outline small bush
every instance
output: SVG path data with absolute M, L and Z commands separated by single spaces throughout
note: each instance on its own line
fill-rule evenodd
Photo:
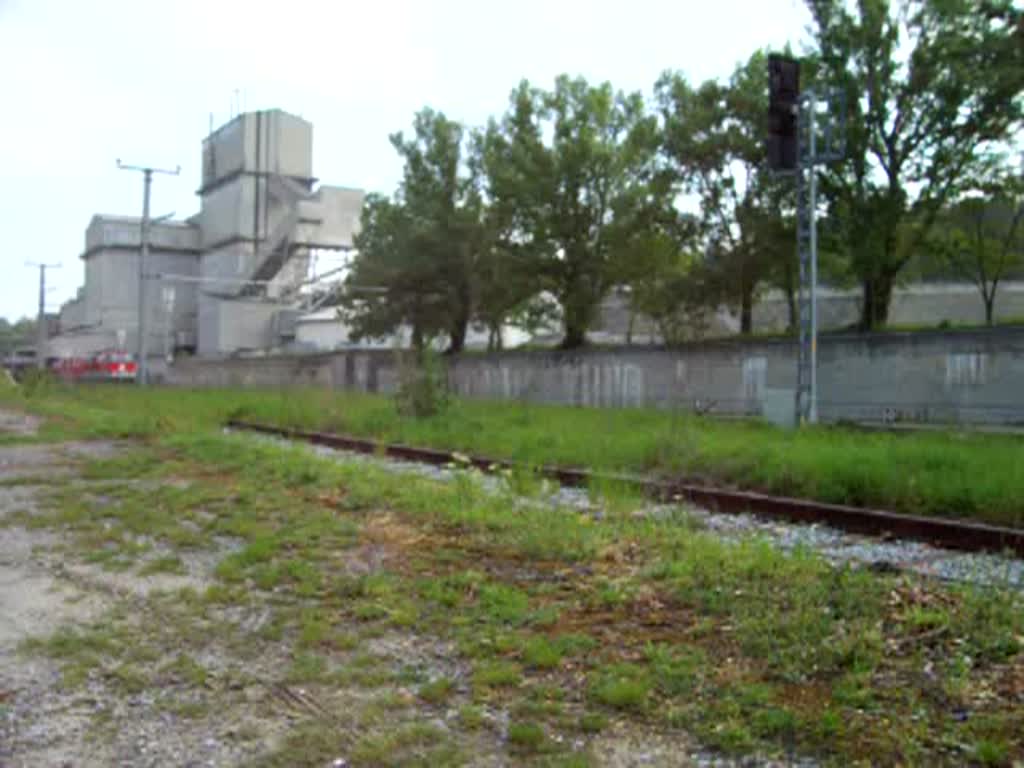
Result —
M 776 737 L 791 736 L 796 729 L 796 719 L 789 710 L 777 707 L 767 706 L 756 712 L 754 716 L 754 727 L 758 734 L 765 737 Z
M 15 397 L 21 394 L 16 381 L 7 368 L 0 368 L 0 395 L 8 397 Z
M 53 394 L 59 386 L 59 382 L 50 371 L 33 368 L 28 368 L 22 374 L 19 380 L 21 392 L 28 398 L 44 397 Z
M 406 353 L 396 353 L 396 359 L 399 385 L 394 397 L 398 412 L 402 416 L 418 419 L 433 417 L 446 411 L 450 401 L 447 380 L 447 371 L 435 351 L 426 348 Z

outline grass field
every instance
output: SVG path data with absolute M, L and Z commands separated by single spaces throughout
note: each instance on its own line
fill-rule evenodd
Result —
M 1017 527 L 1024 525 L 1024 438 L 961 432 L 896 434 L 824 427 L 795 432 L 753 422 L 730 422 L 653 409 L 593 409 L 459 400 L 440 416 L 419 420 L 400 417 L 392 401 L 386 397 L 304 390 L 286 392 L 155 390 L 144 394 L 128 386 L 51 390 L 45 397 L 34 398 L 36 407 L 58 417 L 65 403 L 80 413 L 80 422 L 95 435 L 146 435 L 174 428 L 215 426 L 233 416 L 277 425 L 331 431 L 513 459 L 532 465 L 549 464 L 649 473 L 819 500 L 941 516 L 970 518 Z
M 460 405 L 446 422 L 402 423 L 381 399 L 215 392 L 198 393 L 110 389 L 7 394 L 6 401 L 46 415 L 38 441 L 100 436 L 140 437 L 114 458 L 86 463 L 87 493 L 69 481 L 52 489 L 49 511 L 14 522 L 61 531 L 69 557 L 137 573 L 180 569 L 181 559 L 221 537 L 238 543 L 216 563 L 208 589 L 159 594 L 93 627 L 64 630 L 25 649 L 60 661 L 67 687 L 104 680 L 114 696 L 176 684 L 166 705 L 199 721 L 236 706 L 245 683 L 208 673 L 204 661 L 227 651 L 243 671 L 280 657 L 267 683 L 297 686 L 324 706 L 296 720 L 285 742 L 256 765 L 322 766 L 343 753 L 352 765 L 465 765 L 488 733 L 509 764 L 564 766 L 606 765 L 602 751 L 619 738 L 655 733 L 670 740 L 681 734 L 729 755 L 808 756 L 830 765 L 1007 765 L 1024 757 L 1024 615 L 1018 594 L 831 566 L 808 551 L 785 555 L 759 539 L 730 544 L 681 522 L 614 515 L 599 523 L 578 513 L 534 509 L 483 491 L 472 474 L 448 484 L 394 475 L 219 431 L 219 421 L 238 409 L 255 418 L 512 455 L 523 459 L 677 471 L 699 467 L 679 461 L 775 450 L 805 458 L 807 473 L 825 451 L 862 451 L 874 473 L 895 474 L 873 451 L 927 468 L 928 449 L 958 456 L 956 446 L 928 440 L 822 432 L 796 437 L 757 427 L 679 420 L 666 426 L 655 413 Z M 381 637 L 434 638 L 444 644 L 446 671 L 393 663 L 374 651 Z M 659 453 L 677 432 L 696 443 L 689 453 Z M 972 468 L 984 467 L 985 442 L 966 438 Z M 256 629 L 237 617 L 251 613 L 267 617 Z M 1008 496 L 1012 475 L 997 487 Z

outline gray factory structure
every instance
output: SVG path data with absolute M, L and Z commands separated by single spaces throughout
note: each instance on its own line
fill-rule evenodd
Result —
M 207 357 L 225 356 L 242 351 L 286 346 L 294 338 L 302 285 L 308 276 L 311 254 L 318 249 L 351 250 L 364 196 L 362 190 L 318 184 L 312 169 L 312 125 L 299 117 L 277 109 L 240 114 L 203 140 L 200 211 L 187 219 L 155 221 L 149 231 L 150 246 L 145 279 L 140 281 L 141 221 L 139 217 L 95 215 L 85 232 L 85 285 L 60 309 L 60 334 L 50 340 L 49 356 L 83 357 L 105 350 L 119 349 L 133 352 L 138 348 L 140 283 L 145 293 L 145 327 L 150 360 L 159 361 L 184 351 Z

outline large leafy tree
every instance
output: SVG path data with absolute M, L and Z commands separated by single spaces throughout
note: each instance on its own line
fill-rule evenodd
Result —
M 789 203 L 788 184 L 768 172 L 765 164 L 764 135 L 767 107 L 766 56 L 758 51 L 747 62 L 737 68 L 728 83 L 709 81 L 694 89 L 679 73 L 667 73 L 658 80 L 656 91 L 664 122 L 665 150 L 683 182 L 684 189 L 700 198 L 700 233 L 710 266 L 716 269 L 720 283 L 740 307 L 741 331 L 748 334 L 752 329 L 752 309 L 757 287 L 772 276 L 792 273 L 796 247 L 785 225 L 786 207 Z
M 560 306 L 564 328 L 563 348 L 582 346 L 606 294 L 622 279 L 624 258 L 634 239 L 642 234 L 671 193 L 671 183 L 659 169 L 657 120 L 647 113 L 641 95 L 616 93 L 608 83 L 593 87 L 584 80 L 561 76 L 550 93 L 541 91 L 524 82 L 512 93 L 509 109 L 500 122 L 492 121 L 487 131 L 485 162 L 489 200 L 500 209 L 511 211 L 513 239 L 528 256 L 542 287 L 554 294 Z
M 424 109 L 415 116 L 413 136 L 395 133 L 390 141 L 404 160 L 403 180 L 393 201 L 374 196 L 367 201 L 363 215 L 362 230 L 355 243 L 358 253 L 348 280 L 350 290 L 346 305 L 357 336 L 384 336 L 394 331 L 401 324 L 412 327 L 414 343 L 418 346 L 429 336 L 443 331 L 449 338 L 449 352 L 460 352 L 464 347 L 467 330 L 474 313 L 476 264 L 482 245 L 482 206 L 476 178 L 468 161 L 463 126 L 432 110 Z
M 842 228 L 841 239 L 847 260 L 863 287 L 861 326 L 865 331 L 885 324 L 893 287 L 901 271 L 925 242 L 943 206 L 956 197 L 992 147 L 1010 138 L 1021 124 L 1024 81 L 1024 23 L 1012 0 L 908 0 L 897 4 L 884 0 L 807 0 L 813 17 L 814 57 L 819 65 L 816 85 L 840 87 L 845 93 L 847 106 L 847 149 L 845 161 L 824 174 L 823 189 Z
M 421 258 L 420 233 L 404 205 L 380 195 L 369 195 L 364 203 L 360 231 L 355 240 L 357 254 L 345 283 L 340 312 L 351 325 L 352 338 L 385 338 L 404 328 L 410 329 L 413 346 L 421 350 L 427 342 L 444 331 L 447 325 L 448 313 L 442 275 L 432 264 Z
M 508 322 L 524 327 L 532 326 L 531 317 L 540 306 L 543 284 L 537 269 L 538 245 L 528 234 L 529 222 L 525 207 L 515 197 L 505 196 L 495 199 L 489 196 L 495 187 L 495 179 L 504 172 L 506 145 L 493 121 L 486 129 L 475 132 L 471 160 L 473 172 L 480 181 L 484 199 L 481 211 L 480 244 L 475 276 L 477 295 L 475 320 L 488 330 L 488 347 L 492 351 L 503 347 L 502 329 Z

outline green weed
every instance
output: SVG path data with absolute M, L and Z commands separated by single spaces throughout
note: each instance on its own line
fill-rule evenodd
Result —
M 646 707 L 651 690 L 650 676 L 644 668 L 629 664 L 617 664 L 599 670 L 591 675 L 589 686 L 589 696 L 598 703 L 618 710 L 642 710 Z
M 295 656 L 287 676 L 289 681 L 295 683 L 314 682 L 320 680 L 326 676 L 328 669 L 327 661 L 323 656 L 308 652 L 301 652 Z
M 516 722 L 509 725 L 507 737 L 510 744 L 516 749 L 523 752 L 537 752 L 542 751 L 546 744 L 546 738 L 543 728 L 535 722 Z
M 509 687 L 518 685 L 522 679 L 521 669 L 518 665 L 510 662 L 488 662 L 476 666 L 473 673 L 473 683 L 478 686 L 487 687 Z
M 589 712 L 582 714 L 579 720 L 579 730 L 584 733 L 589 734 L 601 733 L 608 725 L 609 721 L 606 715 L 594 712 Z
M 525 645 L 523 651 L 523 660 L 527 665 L 542 669 L 549 669 L 557 667 L 561 661 L 564 651 L 560 645 L 543 637 L 538 636 L 530 639 Z
M 139 574 L 143 576 L 163 573 L 172 574 L 181 574 L 185 572 L 185 567 L 183 562 L 179 556 L 175 555 L 168 555 L 146 562 L 139 570 Z
M 449 678 L 440 677 L 421 687 L 418 692 L 419 697 L 430 704 L 438 704 L 447 700 L 453 692 L 454 684 Z
M 486 721 L 483 712 L 479 707 L 471 705 L 463 706 L 459 711 L 459 719 L 462 726 L 469 730 L 478 730 L 483 727 Z

